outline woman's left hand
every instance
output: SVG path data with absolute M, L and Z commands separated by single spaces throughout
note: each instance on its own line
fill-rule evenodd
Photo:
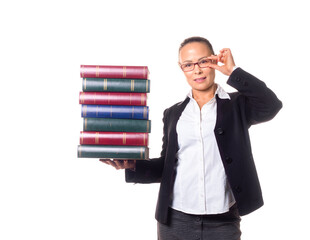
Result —
M 225 48 L 219 51 L 221 52 L 217 55 L 211 55 L 208 59 L 217 61 L 215 62 L 217 63 L 212 63 L 208 66 L 215 69 L 219 71 L 228 76 L 230 76 L 234 69 L 235 65 L 235 63 L 230 49 L 229 48 Z M 218 65 L 218 63 L 222 63 L 222 65 Z

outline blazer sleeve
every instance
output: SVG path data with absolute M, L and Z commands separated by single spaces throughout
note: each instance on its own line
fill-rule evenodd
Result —
M 272 119 L 279 111 L 282 107 L 282 103 L 277 97 L 273 91 L 268 88 L 264 82 L 240 68 L 236 68 L 233 72 L 226 83 L 238 90 L 242 97 L 244 102 L 246 116 L 249 126 L 255 124 L 267 121 Z
M 167 108 L 164 112 L 163 122 L 164 124 L 163 132 L 162 145 L 162 150 L 159 158 L 153 158 L 149 160 L 137 160 L 136 163 L 136 167 L 134 171 L 129 169 L 125 169 L 125 178 L 126 182 L 143 183 L 156 183 L 161 182 L 162 173 L 165 160 L 167 145 Z

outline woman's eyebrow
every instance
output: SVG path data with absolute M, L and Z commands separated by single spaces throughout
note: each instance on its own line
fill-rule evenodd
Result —
M 198 61 L 202 59 L 207 58 L 209 56 L 204 56 L 200 58 L 199 57 Z M 182 63 L 189 62 L 194 62 L 191 60 L 186 60 Z

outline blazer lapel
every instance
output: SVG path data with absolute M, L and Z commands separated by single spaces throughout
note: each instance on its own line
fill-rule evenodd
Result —
M 189 101 L 190 99 L 187 97 L 184 101 L 179 103 L 175 105 L 171 112 L 170 116 L 168 129 L 169 133 L 176 133 L 176 124 Z
M 188 96 L 184 101 L 177 104 L 170 110 L 172 110 L 168 121 L 169 122 L 168 127 L 168 138 L 170 143 L 169 149 L 170 147 L 169 152 L 172 154 L 176 154 L 174 153 L 178 150 L 177 137 L 176 126 L 179 119 L 181 115 L 189 101 L 190 100 Z
M 216 130 L 222 131 L 220 129 L 222 126 L 225 116 L 225 112 L 227 116 L 227 114 L 231 108 L 230 103 L 231 105 L 231 100 L 227 99 L 223 99 L 219 98 L 216 94 L 217 106 L 217 115 L 215 129 Z

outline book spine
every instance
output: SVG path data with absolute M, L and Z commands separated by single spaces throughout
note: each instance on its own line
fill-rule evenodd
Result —
M 148 144 L 148 133 L 144 133 L 122 132 L 93 132 L 81 131 L 80 134 L 80 144 L 83 145 L 112 145 L 139 146 L 147 146 Z
M 149 120 L 124 119 L 105 118 L 83 118 L 83 131 L 94 131 L 115 132 L 143 132 L 150 133 L 151 131 L 151 121 Z
M 83 78 L 82 83 L 82 90 L 85 92 L 134 92 L 149 93 L 150 91 L 150 80 L 144 79 L 118 79 L 98 78 Z
M 107 118 L 128 119 L 142 119 L 147 120 L 149 116 L 149 107 L 147 106 L 128 106 L 108 105 L 81 105 L 81 116 L 83 117 L 94 118 Z
M 148 77 L 149 71 L 147 66 L 118 66 L 96 65 L 81 65 L 80 68 L 80 76 L 83 78 L 121 78 L 144 79 L 148 79 Z
M 79 145 L 78 148 L 78 157 L 81 158 L 104 158 L 125 159 L 135 159 L 140 160 L 149 159 L 149 150 L 147 147 L 141 146 L 116 146 L 94 145 Z
M 142 106 L 146 106 L 147 102 L 147 94 L 145 93 L 133 93 L 107 92 L 80 92 L 79 97 L 79 103 L 81 104 L 94 105 L 131 105 Z

